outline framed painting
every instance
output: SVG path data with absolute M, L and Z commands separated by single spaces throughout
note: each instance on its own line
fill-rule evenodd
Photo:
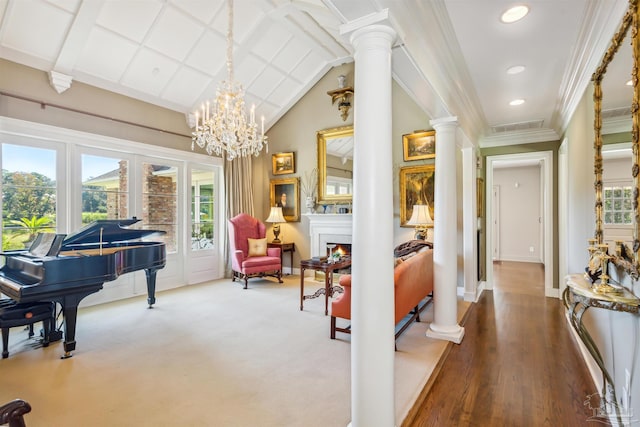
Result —
M 283 215 L 287 222 L 300 222 L 300 210 L 299 187 L 299 177 L 291 178 L 274 179 L 270 181 L 270 206 L 277 206 L 282 207 Z
M 477 178 L 477 217 L 480 218 L 484 216 L 484 182 L 483 178 Z
M 294 152 L 288 152 L 286 153 L 277 153 L 272 155 L 272 171 L 273 175 L 279 175 L 295 173 Z
M 404 161 L 409 161 L 435 158 L 435 131 L 420 131 L 408 134 L 403 135 L 403 157 Z
M 400 191 L 400 227 L 411 227 L 407 223 L 413 212 L 413 205 L 427 204 L 432 218 L 435 219 L 434 212 L 435 167 L 432 163 L 427 165 L 413 166 L 401 168 L 399 173 Z

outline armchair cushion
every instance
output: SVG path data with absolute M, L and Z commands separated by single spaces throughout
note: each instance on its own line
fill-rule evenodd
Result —
M 267 256 L 267 239 L 265 238 L 258 239 L 248 238 L 248 257 Z

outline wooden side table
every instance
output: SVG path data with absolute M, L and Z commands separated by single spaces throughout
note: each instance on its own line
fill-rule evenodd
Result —
M 303 311 L 303 301 L 306 299 L 316 298 L 322 294 L 325 294 L 325 315 L 328 315 L 328 297 L 333 295 L 334 292 L 343 292 L 343 289 L 339 286 L 333 286 L 333 271 L 347 268 L 351 266 L 351 258 L 343 258 L 340 260 L 332 263 L 315 261 L 313 259 L 303 260 L 300 263 L 300 310 Z M 325 287 L 319 289 L 312 295 L 304 295 L 304 271 L 307 269 L 321 271 L 325 273 Z
M 284 252 L 289 252 L 290 256 L 290 274 L 294 273 L 293 272 L 293 254 L 295 251 L 295 244 L 292 242 L 287 242 L 275 243 L 271 242 L 266 244 L 268 248 L 281 248 L 280 256 L 281 260 L 281 264 L 283 264 L 283 256 Z M 284 269 L 284 264 L 283 267 Z

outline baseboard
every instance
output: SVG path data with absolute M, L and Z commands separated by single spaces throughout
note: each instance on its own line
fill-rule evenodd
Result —
M 543 261 L 538 258 L 533 257 L 509 256 L 503 256 L 499 258 L 501 259 L 494 259 L 494 262 L 499 262 L 503 261 L 508 262 L 517 262 L 538 263 L 543 263 Z
M 603 385 L 602 372 L 596 362 L 591 355 L 573 327 L 571 323 L 570 316 L 568 311 L 566 311 L 565 314 L 571 333 L 580 350 L 583 359 L 588 369 L 594 383 L 596 390 L 602 390 Z
M 548 297 L 556 298 L 560 298 L 560 294 L 559 289 L 555 288 L 545 288 L 545 296 Z
M 486 282 L 484 281 L 479 281 L 476 288 L 475 292 L 464 292 L 464 301 L 471 302 L 477 302 L 485 288 Z

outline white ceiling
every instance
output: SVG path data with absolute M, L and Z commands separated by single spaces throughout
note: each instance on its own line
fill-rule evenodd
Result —
M 484 146 L 559 139 L 569 119 L 626 8 L 625 0 L 528 0 L 532 12 L 519 23 L 501 24 L 498 17 L 513 1 L 496 0 L 235 0 L 234 49 L 235 78 L 245 86 L 247 104 L 256 103 L 257 116 L 263 115 L 269 128 L 333 66 L 352 60 L 352 48 L 340 31 L 341 24 L 388 8 L 388 23 L 399 32 L 392 59 L 394 78 L 432 118 L 456 115 L 467 138 Z M 54 71 L 70 77 L 72 82 L 83 82 L 187 114 L 195 110 L 204 100 L 213 98 L 217 84 L 226 78 L 226 47 L 227 13 L 225 0 L 0 0 L 0 57 L 48 72 Z M 630 94 L 605 89 L 605 109 L 629 106 Z M 526 65 L 526 71 L 512 77 L 505 73 L 511 65 Z M 507 103 L 514 98 L 525 98 L 526 104 L 512 108 Z M 625 65 L 622 69 L 627 80 L 631 66 Z

